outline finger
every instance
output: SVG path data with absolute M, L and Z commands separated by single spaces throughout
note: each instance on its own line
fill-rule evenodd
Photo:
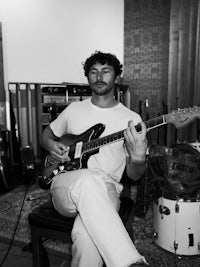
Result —
M 139 134 L 140 136 L 140 133 L 136 130 L 135 125 L 133 121 L 134 120 L 132 120 L 128 122 L 128 128 L 127 130 L 130 141 L 131 139 L 134 143 L 135 142 Z
M 134 136 L 138 136 L 139 133 L 140 138 L 146 138 L 146 135 L 147 131 L 145 123 L 142 121 L 140 122 L 139 123 L 141 127 L 140 131 L 138 132 L 136 129 L 134 124 L 133 123 L 132 121 L 130 124 L 130 128 L 131 132 Z
M 135 127 L 135 125 L 133 121 L 134 120 L 132 120 L 128 122 L 128 127 L 130 130 L 130 132 L 135 134 L 138 133 Z
M 65 158 L 67 154 L 68 156 L 69 151 L 69 147 L 65 146 L 65 145 L 60 143 L 58 147 L 57 146 L 58 150 L 59 151 L 57 151 L 63 159 L 64 156 Z
M 128 130 L 126 128 L 124 131 L 124 135 L 125 139 L 128 139 Z
M 61 150 L 66 151 L 68 150 L 68 146 L 67 146 L 60 142 L 58 142 L 58 146 Z
M 52 157 L 53 158 L 59 161 L 61 160 L 61 158 L 60 154 L 55 152 L 56 151 L 51 151 L 51 153 L 50 153 Z
M 64 159 L 65 157 L 67 159 L 69 156 L 69 148 L 66 148 L 68 149 L 64 151 L 62 155 Z
M 125 135 L 124 134 L 125 138 L 125 141 L 130 143 L 131 142 L 135 141 L 134 140 L 134 138 L 129 128 L 128 128 L 124 131 Z
M 141 127 L 141 134 L 144 138 L 145 136 L 146 138 L 147 130 L 145 123 L 143 121 L 140 123 Z

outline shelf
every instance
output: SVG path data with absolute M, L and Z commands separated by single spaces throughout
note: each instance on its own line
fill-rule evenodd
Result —
M 16 117 L 17 131 L 23 146 L 29 145 L 33 146 L 36 158 L 42 158 L 43 154 L 41 147 L 41 136 L 43 131 L 50 123 L 54 119 L 62 112 L 62 110 L 75 101 L 81 101 L 91 96 L 91 90 L 88 84 L 70 83 L 53 84 L 43 83 L 13 82 L 9 84 L 10 99 L 13 105 L 14 113 Z M 116 86 L 115 97 L 118 101 L 123 102 L 126 106 L 130 108 L 130 93 L 127 85 L 120 84 Z

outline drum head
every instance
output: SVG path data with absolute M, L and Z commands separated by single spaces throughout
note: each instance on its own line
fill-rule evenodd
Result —
M 176 145 L 171 148 L 165 148 L 167 147 L 153 145 L 150 149 L 149 158 L 149 165 L 154 182 L 159 189 L 161 194 L 166 197 L 172 199 L 182 198 L 185 200 L 196 200 L 200 199 L 200 153 L 190 145 L 185 143 L 181 143 Z

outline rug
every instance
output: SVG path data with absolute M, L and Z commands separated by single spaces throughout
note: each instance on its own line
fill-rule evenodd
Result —
M 135 245 L 141 254 L 144 255 L 149 264 L 150 267 L 200 267 L 200 256 L 183 256 L 179 257 L 172 253 L 163 249 L 155 244 L 153 236 L 152 213 L 152 205 L 150 205 L 146 213 L 144 218 L 135 217 L 133 224 L 134 240 Z M 8 241 L 12 238 L 26 189 L 26 185 L 22 185 L 12 191 L 4 195 L 0 199 L 0 241 Z M 19 243 L 26 246 L 30 241 L 30 228 L 28 222 L 28 214 L 35 208 L 50 199 L 49 191 L 42 190 L 35 184 L 30 187 L 30 188 L 25 199 L 18 227 L 14 239 L 15 244 Z M 62 243 L 62 242 L 54 240 L 47 240 L 44 244 L 47 249 L 50 253 L 64 255 L 70 258 L 71 252 L 71 245 Z M 135 192 L 133 189 L 133 199 Z
M 22 210 L 20 215 L 21 208 L 27 187 L 26 185 L 22 185 L 18 187 L 12 191 L 0 197 L 0 241 L 8 243 L 12 239 L 14 231 L 15 230 L 17 221 L 20 216 L 20 220 L 14 237 L 14 244 L 22 247 L 27 245 L 31 242 L 31 238 L 30 227 L 28 221 L 28 215 L 32 210 L 50 199 L 50 195 L 48 190 L 40 189 L 36 183 L 30 186 L 25 199 Z M 60 255 L 64 257 L 67 254 L 70 258 L 71 252 L 71 244 L 65 244 L 59 241 L 55 240 L 48 240 L 44 242 L 44 245 L 50 254 L 56 254 Z

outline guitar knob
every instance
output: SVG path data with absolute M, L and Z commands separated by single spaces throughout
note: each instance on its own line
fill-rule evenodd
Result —
M 58 170 L 56 168 L 53 172 L 54 175 L 57 175 L 58 174 Z
M 60 171 L 63 171 L 64 170 L 64 166 L 62 165 L 60 165 L 59 168 Z

